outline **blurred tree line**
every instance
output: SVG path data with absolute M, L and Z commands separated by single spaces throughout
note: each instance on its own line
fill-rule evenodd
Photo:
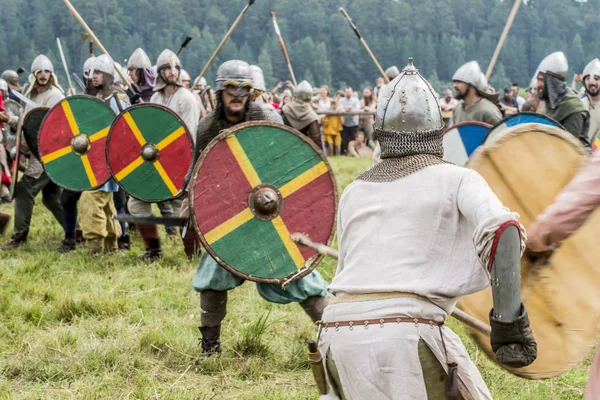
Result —
M 212 82 L 220 62 L 237 57 L 262 67 L 268 87 L 290 77 L 277 40 L 269 12 L 275 11 L 297 79 L 305 79 L 316 85 L 327 84 L 335 88 L 372 84 L 378 73 L 338 8 L 345 7 L 384 69 L 391 65 L 405 66 L 408 56 L 414 57 L 416 66 L 438 91 L 448 85 L 455 70 L 466 61 L 477 60 L 485 72 L 513 4 L 513 0 L 344 0 L 332 1 L 310 0 L 256 0 L 209 70 L 207 81 Z M 117 61 L 122 63 L 138 47 L 142 47 L 153 61 L 165 47 L 176 51 L 187 34 L 194 39 L 181 54 L 182 65 L 193 75 L 199 72 L 246 3 L 246 0 L 104 0 L 99 2 L 72 0 L 73 4 Z M 566 52 L 570 65 L 570 73 L 580 73 L 587 62 L 600 55 L 600 42 L 597 38 L 597 24 L 600 0 L 581 2 L 570 0 L 530 0 L 521 6 L 490 81 L 499 90 L 515 81 L 527 87 L 538 64 L 545 55 L 560 50 Z M 56 36 L 61 38 L 71 71 L 80 74 L 83 62 L 88 56 L 88 44 L 81 39 L 83 30 L 61 0 L 2 0 L 2 23 L 0 27 L 0 70 L 24 66 L 28 72 L 32 59 L 42 52 L 51 58 L 62 82 L 65 78 L 56 46 Z

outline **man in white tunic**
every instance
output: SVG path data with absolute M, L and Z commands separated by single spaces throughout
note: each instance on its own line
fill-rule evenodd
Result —
M 583 72 L 583 81 L 586 93 L 586 95 L 583 100 L 590 114 L 590 121 L 588 133 L 589 142 L 593 145 L 596 139 L 597 134 L 600 133 L 600 59 L 597 58 L 588 63 Z
M 518 215 L 504 207 L 480 175 L 473 171 L 443 161 L 443 124 L 437 99 L 430 85 L 420 75 L 410 59 L 407 68 L 383 89 L 378 101 L 374 133 L 381 146 L 383 160 L 347 187 L 340 201 L 338 219 L 339 265 L 328 291 L 333 297 L 320 322 L 319 348 L 326 371 L 327 392 L 322 399 L 491 399 L 489 391 L 459 338 L 444 323 L 461 296 L 485 289 L 492 281 L 494 308 L 490 311 L 491 343 L 498 362 L 517 368 L 531 364 L 536 358 L 537 348 L 520 295 L 520 258 L 524 245 L 524 230 L 517 221 Z

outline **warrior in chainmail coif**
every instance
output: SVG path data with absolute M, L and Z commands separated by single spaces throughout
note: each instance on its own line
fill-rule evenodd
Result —
M 545 107 L 543 113 L 560 123 L 565 129 L 576 137 L 586 148 L 590 149 L 590 144 L 588 138 L 588 134 L 590 119 L 589 113 L 580 97 L 567 85 L 566 80 L 568 69 L 568 62 L 566 56 L 561 52 L 555 52 L 543 59 L 536 72 L 537 86 L 539 99 L 542 100 Z
M 520 295 L 520 257 L 524 248 L 524 230 L 518 222 L 518 215 L 504 207 L 481 176 L 473 170 L 458 167 L 443 160 L 443 123 L 437 96 L 409 59 L 409 63 L 393 81 L 383 87 L 378 100 L 375 123 L 375 135 L 381 146 L 382 161 L 349 185 L 341 197 L 338 212 L 339 261 L 336 273 L 328 290 L 333 297 L 323 313 L 317 347 L 325 361 L 326 373 L 316 379 L 326 384 L 322 399 L 433 399 L 462 398 L 491 399 L 489 391 L 458 336 L 444 325 L 460 297 L 485 289 L 493 279 L 493 308 L 490 313 L 492 347 L 499 362 L 512 367 L 530 365 L 536 358 L 537 348 Z M 499 245 L 491 249 L 495 240 Z

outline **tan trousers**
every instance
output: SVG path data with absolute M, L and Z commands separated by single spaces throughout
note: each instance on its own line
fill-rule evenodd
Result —
M 84 237 L 88 243 L 88 247 L 93 254 L 97 254 L 104 251 L 111 252 L 118 251 L 118 244 L 117 240 L 121 235 L 121 228 L 119 223 L 112 218 L 117 214 L 114 205 L 112 192 L 94 191 L 82 193 L 79 203 L 79 208 L 80 224 Z

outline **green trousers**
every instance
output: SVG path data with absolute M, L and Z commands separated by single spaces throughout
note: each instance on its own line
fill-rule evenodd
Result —
M 38 179 L 28 176 L 24 176 L 17 184 L 15 200 L 14 230 L 14 234 L 19 234 L 28 231 L 30 226 L 36 196 L 42 191 L 42 200 L 45 207 L 51 212 L 62 227 L 64 228 L 64 219 L 63 210 L 60 201 L 61 189 L 52 182 L 44 172 Z

